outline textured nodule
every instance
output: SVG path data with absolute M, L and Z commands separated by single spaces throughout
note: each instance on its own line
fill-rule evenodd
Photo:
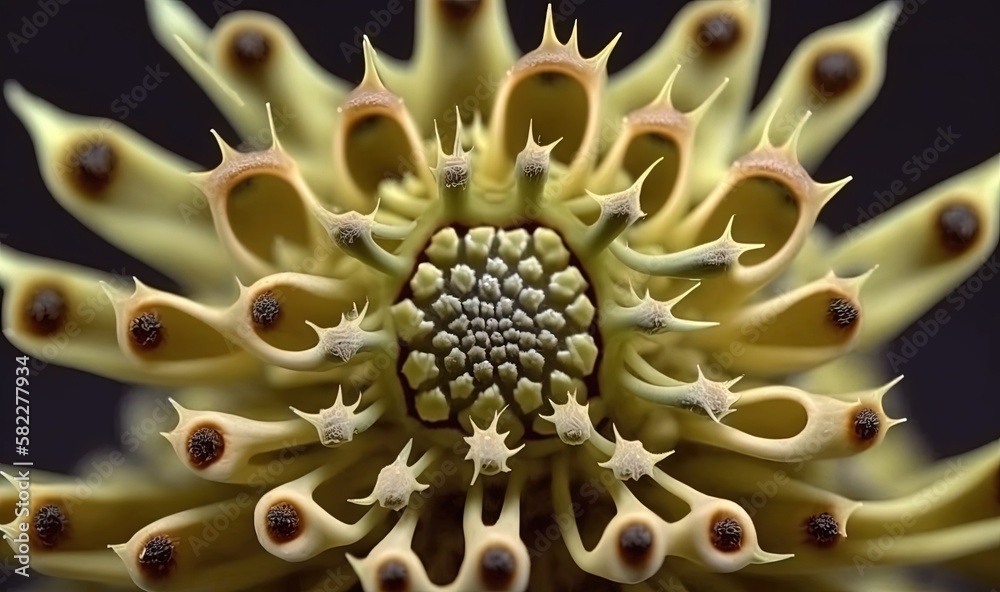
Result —
M 43 288 L 36 291 L 27 307 L 27 316 L 31 329 L 36 333 L 42 335 L 50 335 L 60 330 L 66 319 L 66 304 L 64 296 L 57 289 Z
M 623 529 L 619 537 L 619 548 L 620 554 L 625 563 L 632 566 L 642 566 L 649 560 L 653 544 L 653 533 L 648 527 L 642 524 L 634 524 Z
M 482 582 L 486 590 L 504 590 L 508 589 L 517 572 L 517 562 L 512 552 L 505 548 L 498 546 L 494 546 L 487 549 L 482 555 L 480 572 Z
M 379 567 L 377 575 L 378 587 L 379 592 L 409 592 L 409 582 L 408 571 L 406 567 L 402 562 L 394 560 L 390 560 Z
M 39 508 L 35 513 L 32 524 L 37 538 L 40 543 L 47 547 L 52 547 L 58 544 L 64 535 L 66 527 L 66 519 L 60 507 L 54 504 L 47 504 Z
M 280 502 L 270 507 L 266 515 L 267 527 L 268 532 L 271 538 L 279 542 L 285 542 L 293 539 L 299 534 L 301 521 L 298 511 L 292 504 L 285 502 Z
M 412 293 L 394 307 L 402 316 L 400 322 L 411 326 L 400 334 L 408 351 L 401 355 L 401 372 L 413 394 L 408 396 L 418 417 L 425 422 L 447 421 L 469 405 L 502 402 L 510 405 L 513 413 L 522 416 L 539 411 L 548 399 L 562 396 L 593 372 L 599 348 L 589 330 L 594 313 L 588 282 L 557 233 L 547 228 L 509 230 L 480 226 L 460 236 L 450 227 L 434 235 L 426 252 L 429 260 L 418 265 L 409 285 Z
M 838 523 L 831 514 L 825 512 L 808 517 L 806 524 L 806 531 L 812 542 L 820 546 L 829 546 L 836 542 L 840 536 Z
M 854 422 L 854 433 L 861 441 L 870 441 L 878 435 L 880 428 L 880 420 L 878 414 L 872 409 L 867 407 L 860 410 L 855 417 Z
M 737 551 L 741 548 L 742 540 L 742 527 L 737 521 L 731 518 L 725 518 L 718 521 L 713 525 L 711 534 L 713 546 L 719 550 L 725 552 L 732 552 Z
M 856 85 L 861 75 L 861 66 L 857 57 L 851 52 L 844 50 L 834 50 L 823 53 L 815 59 L 813 70 L 813 81 L 822 95 L 833 97 L 843 94 Z
M 138 556 L 138 563 L 148 577 L 156 579 L 168 576 L 175 563 L 174 552 L 175 548 L 172 540 L 167 535 L 159 535 L 150 539 L 141 549 Z
M 260 65 L 267 61 L 270 54 L 270 44 L 267 38 L 263 33 L 253 30 L 245 30 L 235 34 L 232 41 L 232 54 L 237 64 L 247 68 L 252 68 Z
M 187 448 L 190 462 L 195 466 L 199 468 L 203 468 L 215 462 L 222 454 L 225 447 L 224 438 L 216 429 L 208 427 L 201 427 L 194 431 L 189 438 L 187 444 Z
M 117 159 L 115 152 L 109 145 L 103 142 L 92 142 L 88 141 L 78 144 L 70 159 L 70 168 L 72 181 L 86 194 L 93 197 L 100 193 L 110 182 L 116 167 Z
M 255 325 L 260 328 L 267 328 L 273 325 L 279 318 L 281 311 L 280 304 L 273 292 L 269 290 L 258 295 L 253 301 L 251 305 L 251 317 Z
M 701 21 L 698 27 L 696 40 L 709 54 L 720 54 L 728 51 L 738 42 L 741 32 L 739 21 L 731 15 L 721 14 L 707 17 Z
M 163 329 L 158 315 L 153 312 L 145 312 L 132 319 L 129 328 L 129 332 L 133 342 L 139 347 L 145 349 L 152 349 L 160 345 L 163 340 Z
M 963 252 L 974 243 L 979 233 L 980 224 L 979 217 L 975 209 L 965 204 L 953 204 L 942 210 L 937 221 L 939 235 L 942 243 L 948 251 Z
M 828 308 L 828 316 L 832 323 L 838 328 L 845 329 L 854 325 L 859 315 L 859 312 L 856 306 L 848 300 L 843 298 L 834 298 L 829 301 Z

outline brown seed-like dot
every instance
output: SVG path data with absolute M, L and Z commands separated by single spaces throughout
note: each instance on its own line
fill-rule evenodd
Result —
M 234 35 L 232 43 L 232 52 L 238 64 L 245 67 L 250 68 L 258 66 L 267 61 L 270 53 L 270 45 L 266 36 L 261 32 L 254 30 L 244 30 Z
M 203 468 L 215 462 L 223 453 L 225 446 L 224 438 L 220 432 L 213 428 L 209 427 L 200 427 L 191 434 L 187 442 L 187 447 L 189 458 L 192 464 L 199 468 Z
M 109 183 L 115 170 L 117 162 L 117 157 L 112 147 L 103 142 L 86 141 L 77 145 L 70 156 L 69 161 L 72 178 L 85 193 L 94 196 L 102 191 Z
M 45 547 L 52 547 L 58 544 L 64 534 L 66 527 L 66 519 L 60 507 L 54 504 L 48 504 L 39 508 L 35 513 L 33 520 L 33 526 L 38 539 Z
M 721 551 L 728 552 L 738 551 L 741 547 L 742 541 L 742 528 L 738 521 L 731 518 L 725 518 L 715 523 L 712 528 L 712 544 Z
M 271 326 L 278 320 L 281 311 L 280 304 L 278 300 L 272 291 L 268 290 L 258 295 L 253 301 L 251 307 L 251 317 L 255 325 L 261 328 L 266 328 Z
M 834 298 L 829 301 L 828 308 L 828 317 L 836 327 L 843 329 L 848 328 L 855 324 L 859 316 L 858 308 L 848 300 L 843 298 Z
M 402 562 L 395 560 L 390 560 L 380 566 L 377 573 L 379 592 L 407 592 L 409 589 L 409 582 L 408 571 L 406 567 Z
M 856 56 L 851 52 L 844 50 L 834 50 L 823 53 L 815 59 L 813 69 L 813 81 L 821 95 L 825 97 L 833 97 L 843 94 L 857 84 L 861 76 L 861 66 Z
M 712 54 L 720 54 L 728 51 L 736 44 L 739 39 L 741 32 L 739 21 L 731 15 L 720 14 L 708 17 L 702 20 L 698 27 L 696 41 L 708 52 Z
M 65 298 L 58 290 L 50 288 L 42 288 L 35 292 L 27 307 L 27 315 L 32 328 L 38 333 L 44 335 L 50 335 L 60 330 L 66 319 L 66 305 Z
M 865 407 L 856 414 L 854 421 L 854 431 L 856 436 L 863 441 L 870 441 L 878 435 L 880 428 L 880 419 L 877 413 L 871 408 Z
M 148 577 L 155 578 L 162 578 L 168 576 L 175 563 L 175 547 L 173 541 L 167 536 L 159 535 L 152 538 L 143 546 L 138 555 L 138 562 Z
M 824 512 L 809 517 L 806 522 L 806 531 L 812 541 L 816 544 L 824 547 L 829 546 L 836 542 L 840 536 L 838 523 L 831 514 Z
M 974 243 L 979 233 L 980 224 L 979 217 L 975 209 L 965 204 L 953 204 L 943 209 L 938 216 L 938 229 L 941 241 L 945 248 L 953 252 L 963 252 Z
M 298 535 L 300 527 L 300 518 L 297 509 L 292 505 L 286 502 L 281 502 L 270 507 L 266 516 L 268 531 L 272 538 L 280 542 L 288 541 L 293 539 Z
M 506 548 L 499 546 L 494 546 L 486 549 L 481 557 L 481 579 L 486 590 L 504 590 L 509 588 L 517 572 L 517 562 L 512 552 Z
M 158 315 L 154 312 L 145 312 L 132 319 L 129 327 L 129 331 L 133 341 L 138 347 L 146 349 L 153 349 L 162 343 L 163 339 L 163 329 Z
M 454 21 L 461 21 L 469 18 L 476 14 L 482 4 L 482 0 L 439 0 L 439 6 L 446 17 Z
M 619 537 L 619 548 L 620 554 L 625 563 L 634 566 L 640 566 L 645 564 L 649 560 L 652 547 L 653 547 L 653 533 L 648 527 L 642 524 L 633 524 L 622 530 Z

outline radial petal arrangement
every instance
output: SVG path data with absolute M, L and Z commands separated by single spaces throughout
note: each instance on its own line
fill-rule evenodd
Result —
M 1000 159 L 996 156 L 914 198 L 857 232 L 831 239 L 817 223 L 821 211 L 851 179 L 817 180 L 810 172 L 876 97 L 885 74 L 887 29 L 901 8 L 892 2 L 804 39 L 755 112 L 747 113 L 771 10 L 765 0 L 714 0 L 688 5 L 645 57 L 610 77 L 606 68 L 618 36 L 594 56 L 581 55 L 576 30 L 561 40 L 549 6 L 539 46 L 519 58 L 501 0 L 417 1 L 416 48 L 410 63 L 382 58 L 364 37 L 364 78 L 354 88 L 317 67 L 284 24 L 269 14 L 235 11 L 210 29 L 178 0 L 146 0 L 152 32 L 246 138 L 268 137 L 267 143 L 237 150 L 212 131 L 221 153 L 217 167 L 204 172 L 118 123 L 68 114 L 9 81 L 4 98 L 31 134 L 45 182 L 59 203 L 95 232 L 178 281 L 178 293 L 0 247 L 4 336 L 30 356 L 126 382 L 168 388 L 177 419 L 163 437 L 82 497 L 73 476 L 47 475 L 33 485 L 30 509 L 18 511 L 14 467 L 2 472 L 15 487 L 0 489 L 0 527 L 17 553 L 19 533 L 27 533 L 35 570 L 64 580 L 68 590 L 235 591 L 812 590 L 929 590 L 906 567 L 940 563 L 998 584 L 994 555 L 1000 547 L 1000 449 L 996 442 L 933 466 L 908 449 L 882 402 L 899 380 L 875 377 L 864 356 L 899 333 L 976 270 L 997 245 L 1000 222 Z M 907 480 L 870 478 L 872 467 L 898 463 L 915 469 Z M 806 107 L 816 87 L 827 101 L 815 115 Z M 483 76 L 501 80 L 494 93 L 478 94 Z M 55 355 L 49 344 L 61 332 L 72 336 Z M 299 115 L 277 130 L 274 112 Z

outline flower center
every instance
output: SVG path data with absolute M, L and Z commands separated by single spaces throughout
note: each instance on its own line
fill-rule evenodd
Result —
M 539 412 L 552 411 L 549 401 L 566 402 L 568 394 L 578 390 L 586 394 L 584 379 L 593 373 L 599 352 L 597 331 L 593 324 L 595 309 L 588 281 L 557 233 L 545 227 L 508 229 L 479 227 L 464 231 L 446 228 L 433 235 L 394 313 L 403 345 L 400 358 L 409 408 L 422 422 L 460 425 L 468 431 L 470 416 L 481 423 L 503 408 L 521 420 L 525 434 L 549 434 L 552 424 L 538 418 Z

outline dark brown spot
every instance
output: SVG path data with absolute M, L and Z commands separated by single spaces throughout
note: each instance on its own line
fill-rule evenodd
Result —
M 859 316 L 859 310 L 853 303 L 846 299 L 842 298 L 834 298 L 829 301 L 828 308 L 828 317 L 835 326 L 842 329 L 848 328 L 855 324 Z
M 70 157 L 70 169 L 72 179 L 84 193 L 95 196 L 103 191 L 109 184 L 116 168 L 117 158 L 113 149 L 107 143 L 87 141 L 78 144 Z
M 813 81 L 822 97 L 836 97 L 846 92 L 856 85 L 861 76 L 861 66 L 856 56 L 851 52 L 844 50 L 834 50 L 823 53 L 815 59 L 813 70 Z
M 405 564 L 397 560 L 390 560 L 380 566 L 377 573 L 379 592 L 407 592 L 409 589 L 409 582 L 408 571 Z
M 712 528 L 712 544 L 719 550 L 725 552 L 732 552 L 737 551 L 741 548 L 742 540 L 742 528 L 738 521 L 731 518 L 725 518 L 716 522 Z
M 937 222 L 939 235 L 943 245 L 947 250 L 958 253 L 964 251 L 974 243 L 979 233 L 980 226 L 979 217 L 976 210 L 971 206 L 964 204 L 952 204 L 943 209 L 939 214 Z
M 66 527 L 66 519 L 60 507 L 54 504 L 48 504 L 39 508 L 35 513 L 33 520 L 33 525 L 38 541 L 43 545 L 47 547 L 53 547 L 59 543 L 65 533 Z
M 267 37 L 259 31 L 248 29 L 235 34 L 232 41 L 232 52 L 237 64 L 247 68 L 253 68 L 259 66 L 267 61 L 271 48 Z
M 158 315 L 154 312 L 145 312 L 134 318 L 130 321 L 129 331 L 133 341 L 138 347 L 145 349 L 151 349 L 155 348 L 161 344 L 163 340 L 163 329 Z
M 446 18 L 455 21 L 462 21 L 470 18 L 475 15 L 478 11 L 482 4 L 482 0 L 439 0 L 439 5 Z
M 822 547 L 827 547 L 837 542 L 840 538 L 839 525 L 832 515 L 826 512 L 808 517 L 806 524 L 806 531 L 812 542 Z
M 221 433 L 215 429 L 210 427 L 200 427 L 192 433 L 188 439 L 187 446 L 189 458 L 192 464 L 199 468 L 203 468 L 215 462 L 223 453 L 225 446 L 224 439 Z
M 636 566 L 642 566 L 649 560 L 651 551 L 653 546 L 653 533 L 648 527 L 642 524 L 634 524 L 623 529 L 619 537 L 619 550 L 621 557 L 627 565 Z
M 255 325 L 261 328 L 266 328 L 271 326 L 278 320 L 281 311 L 279 302 L 272 291 L 268 290 L 258 295 L 253 301 L 251 307 L 251 316 Z
M 282 542 L 292 540 L 299 534 L 301 521 L 297 510 L 292 504 L 285 502 L 280 502 L 270 507 L 266 516 L 268 532 L 275 541 Z
M 43 335 L 50 335 L 60 330 L 66 321 L 66 304 L 65 299 L 59 290 L 49 288 L 42 288 L 35 292 L 27 307 L 27 317 L 34 332 Z
M 704 18 L 698 26 L 696 41 L 710 54 L 719 54 L 724 53 L 731 49 L 739 40 L 741 33 L 739 21 L 731 15 L 719 14 Z
M 138 555 L 138 563 L 148 577 L 158 579 L 168 576 L 175 563 L 174 544 L 168 536 L 159 535 L 152 538 L 143 546 Z
M 486 590 L 504 590 L 509 588 L 517 572 L 517 563 L 513 554 L 508 549 L 498 546 L 494 546 L 487 549 L 483 554 L 481 560 L 481 580 Z
M 878 414 L 871 408 L 865 407 L 856 414 L 854 421 L 854 433 L 861 441 L 870 441 L 878 435 L 881 421 Z

